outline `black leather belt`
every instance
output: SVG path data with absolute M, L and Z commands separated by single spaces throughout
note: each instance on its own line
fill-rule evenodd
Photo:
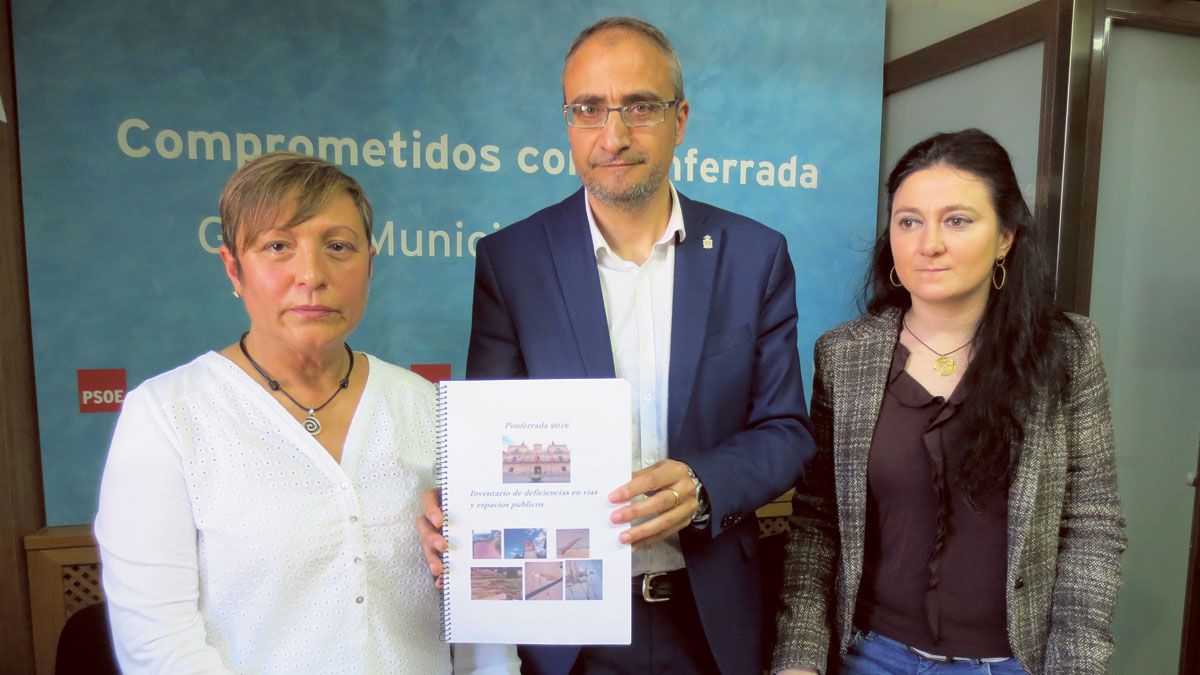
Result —
M 687 575 L 685 568 L 666 572 L 650 573 L 635 575 L 632 579 L 632 592 L 635 597 L 641 597 L 645 602 L 654 603 L 668 601 L 674 596 L 689 590 Z

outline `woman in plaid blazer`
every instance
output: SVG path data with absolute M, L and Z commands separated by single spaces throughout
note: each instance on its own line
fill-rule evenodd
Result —
M 1096 330 L 1088 319 L 1060 312 L 1006 151 L 988 134 L 973 129 L 931 137 L 909 149 L 888 178 L 889 223 L 877 239 L 865 291 L 867 314 L 822 336 L 816 346 L 812 409 L 818 453 L 794 499 L 773 672 L 900 673 L 904 672 L 1103 673 L 1113 649 L 1110 627 L 1119 580 L 1119 556 L 1125 547 L 1107 389 Z

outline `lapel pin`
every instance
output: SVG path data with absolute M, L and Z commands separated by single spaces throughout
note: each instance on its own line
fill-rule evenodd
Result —
M 713 249 L 713 239 L 711 235 L 706 234 L 702 239 L 702 247 L 705 249 Z

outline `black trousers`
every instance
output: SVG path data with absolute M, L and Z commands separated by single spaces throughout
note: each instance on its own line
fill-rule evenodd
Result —
M 684 583 L 676 583 L 670 600 L 649 604 L 638 594 L 634 595 L 632 610 L 632 643 L 628 646 L 599 645 L 583 647 L 571 671 L 573 675 L 639 674 L 669 675 L 716 674 L 720 672 L 711 653 L 701 625 L 690 585 L 683 579 Z

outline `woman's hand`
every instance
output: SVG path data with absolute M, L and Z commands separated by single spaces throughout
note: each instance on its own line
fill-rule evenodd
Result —
M 448 549 L 448 543 L 441 533 L 443 515 L 440 505 L 440 490 L 432 489 L 421 494 L 422 515 L 418 516 L 416 520 L 416 525 L 421 542 L 422 551 L 429 566 L 430 572 L 433 576 L 435 588 L 441 589 L 443 584 L 441 554 Z

